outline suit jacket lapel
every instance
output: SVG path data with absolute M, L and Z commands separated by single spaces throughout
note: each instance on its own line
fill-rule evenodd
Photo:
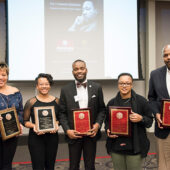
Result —
M 167 68 L 165 65 L 162 70 L 162 75 L 161 73 L 162 77 L 162 81 L 163 91 L 165 94 L 166 98 L 170 98 L 169 97 L 166 81 L 166 74 Z
M 93 87 L 90 81 L 87 82 L 88 94 L 88 106 L 90 106 L 90 102 L 92 97 L 93 91 Z
M 77 92 L 75 83 L 74 81 L 71 85 L 71 89 L 70 87 L 72 93 L 73 99 L 73 101 L 72 101 L 75 105 L 76 108 L 81 108 L 79 106 L 79 102 L 77 101 L 75 101 L 75 96 L 77 96 Z

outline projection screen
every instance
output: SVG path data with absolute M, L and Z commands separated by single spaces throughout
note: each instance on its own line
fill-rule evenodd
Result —
M 128 72 L 132 74 L 135 79 L 138 79 L 138 31 L 137 0 L 91 0 L 87 1 L 83 0 L 7 0 L 7 13 L 8 19 L 7 23 L 8 27 L 8 62 L 10 70 L 9 80 L 34 80 L 37 75 L 42 72 L 52 74 L 55 80 L 69 80 L 73 79 L 72 72 L 72 62 L 77 59 L 81 59 L 86 61 L 88 70 L 88 79 L 104 80 L 107 79 L 116 79 L 121 72 Z

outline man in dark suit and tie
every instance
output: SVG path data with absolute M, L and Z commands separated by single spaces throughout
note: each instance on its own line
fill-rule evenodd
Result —
M 162 52 L 165 65 L 165 66 L 159 68 L 151 72 L 149 84 L 149 90 L 148 97 L 152 111 L 154 114 L 156 119 L 155 124 L 155 136 L 157 137 L 158 141 L 158 151 L 159 155 L 158 168 L 160 170 L 170 170 L 170 129 L 166 129 L 160 126 L 160 123 L 162 123 L 161 116 L 161 99 L 170 99 L 170 45 L 167 45 L 163 48 Z
M 65 132 L 69 148 L 70 170 L 79 170 L 80 158 L 83 150 L 83 154 L 85 166 L 85 170 L 95 170 L 96 143 L 97 139 L 99 139 L 101 135 L 100 129 L 102 125 L 103 121 L 105 117 L 105 105 L 103 99 L 103 94 L 101 86 L 99 84 L 92 81 L 88 81 L 86 78 L 87 72 L 86 63 L 81 60 L 75 60 L 72 65 L 73 70 L 72 71 L 75 81 L 72 82 L 65 86 L 61 90 L 60 100 L 61 112 L 61 117 L 60 122 Z M 87 136 L 81 136 L 78 131 L 74 130 L 72 109 L 78 109 L 81 108 L 91 108 L 93 126 L 88 132 Z

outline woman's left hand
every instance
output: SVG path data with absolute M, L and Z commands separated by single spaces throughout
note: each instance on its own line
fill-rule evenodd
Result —
M 20 135 L 24 134 L 23 133 L 23 126 L 20 122 L 20 131 L 21 129 Z
M 116 138 L 120 136 L 113 134 L 111 134 L 109 129 L 107 129 L 107 134 L 109 138 Z
M 131 115 L 130 113 L 130 121 L 135 123 L 139 122 L 144 118 L 139 114 L 134 112 L 133 111 Z

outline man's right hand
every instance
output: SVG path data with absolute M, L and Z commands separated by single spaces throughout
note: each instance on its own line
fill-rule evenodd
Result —
M 70 139 L 76 139 L 81 138 L 83 137 L 79 135 L 80 133 L 75 130 L 67 130 L 67 134 Z
M 159 128 L 162 129 L 164 128 L 161 126 L 162 121 L 161 118 L 161 114 L 160 113 L 156 113 L 156 118 L 158 125 Z

